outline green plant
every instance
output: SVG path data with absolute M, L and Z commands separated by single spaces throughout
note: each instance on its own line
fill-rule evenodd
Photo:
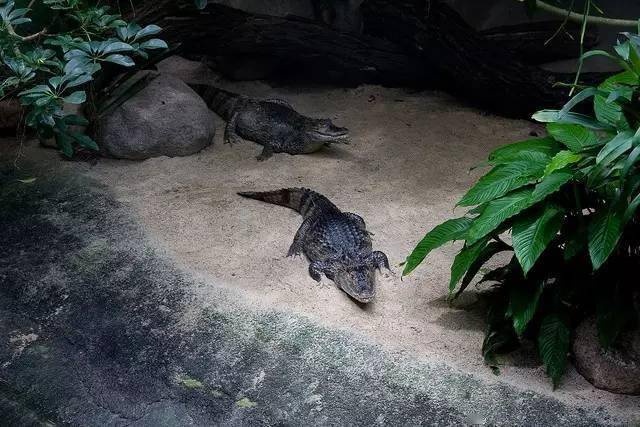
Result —
M 485 273 L 480 282 L 495 283 L 487 294 L 490 307 L 483 352 L 486 362 L 495 367 L 495 354 L 513 349 L 523 337 L 535 340 L 544 365 L 556 386 L 565 370 L 572 329 L 585 316 L 597 315 L 600 342 L 605 349 L 612 345 L 623 329 L 634 326 L 633 294 L 640 291 L 633 279 L 640 257 L 640 219 L 637 211 L 640 199 L 640 38 L 637 34 L 623 33 L 624 40 L 615 45 L 615 55 L 600 51 L 586 53 L 582 59 L 600 55 L 613 59 L 623 68 L 622 72 L 609 78 L 597 87 L 584 87 L 560 110 L 546 110 L 536 113 L 532 118 L 547 124 L 548 136 L 526 140 L 498 148 L 489 155 L 488 164 L 492 168 L 458 201 L 458 206 L 471 208 L 464 216 L 446 221 L 427 233 L 406 260 L 404 276 L 414 270 L 431 251 L 450 241 L 463 240 L 464 245 L 453 261 L 449 286 L 450 297 L 455 298 L 469 286 L 485 264 L 499 252 L 514 252 L 510 263 Z M 587 114 L 574 111 L 578 104 L 592 99 L 592 110 Z
M 65 155 L 72 157 L 76 144 L 96 151 L 97 144 L 84 133 L 74 130 L 73 126 L 89 124 L 86 119 L 65 109 L 65 105 L 83 105 L 109 83 L 109 78 L 115 71 L 113 67 L 129 68 L 136 65 L 135 58 L 147 59 L 151 50 L 167 48 L 167 44 L 158 38 L 149 38 L 161 32 L 160 26 L 150 25 L 142 28 L 136 24 L 126 22 L 117 14 L 110 14 L 108 7 L 83 0 L 52 0 L 32 1 L 28 7 L 17 7 L 13 0 L 0 0 L 0 100 L 9 96 L 17 96 L 27 109 L 26 124 L 35 129 L 41 138 L 55 138 L 57 145 Z M 39 12 L 34 20 L 29 17 L 32 5 Z

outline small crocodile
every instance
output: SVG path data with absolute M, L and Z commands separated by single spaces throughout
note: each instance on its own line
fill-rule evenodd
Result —
M 333 143 L 341 143 L 348 144 L 350 140 L 348 129 L 335 126 L 330 119 L 315 119 L 304 116 L 295 111 L 287 102 L 279 99 L 269 99 L 263 100 L 255 99 L 233 93 L 208 85 L 192 84 L 191 86 L 204 100 L 209 107 L 227 122 L 224 139 L 226 143 L 232 144 L 240 141 L 240 137 L 260 144 L 264 147 L 262 153 L 258 156 L 258 160 L 267 160 L 273 153 L 306 154 L 317 151 L 324 146 Z
M 314 280 L 320 281 L 322 273 L 356 301 L 363 303 L 369 303 L 375 296 L 375 270 L 384 267 L 389 270 L 388 257 L 381 251 L 372 251 L 371 235 L 366 229 L 364 220 L 356 214 L 342 211 L 325 197 L 311 190 L 303 188 L 292 188 L 266 192 L 240 192 L 241 196 L 291 208 L 301 214 L 304 219 L 288 252 L 288 257 L 304 253 L 310 262 L 309 273 Z

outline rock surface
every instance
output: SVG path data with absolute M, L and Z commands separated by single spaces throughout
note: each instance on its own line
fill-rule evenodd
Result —
M 174 76 L 187 83 L 210 83 L 220 78 L 206 65 L 199 61 L 190 60 L 177 55 L 173 55 L 159 62 L 156 66 L 158 70 L 161 74 Z
M 628 394 L 640 394 L 640 332 L 628 333 L 621 336 L 616 347 L 605 352 L 599 345 L 596 323 L 594 318 L 586 319 L 577 329 L 573 347 L 576 368 L 583 376 L 595 386 L 615 393 Z
M 161 156 L 188 156 L 201 150 L 212 142 L 215 131 L 215 126 L 212 113 L 201 98 L 181 80 L 173 76 L 161 74 L 155 78 L 142 90 L 98 120 L 96 135 L 97 141 L 103 153 L 111 157 L 138 160 Z

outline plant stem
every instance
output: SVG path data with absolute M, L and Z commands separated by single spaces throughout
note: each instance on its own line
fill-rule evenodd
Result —
M 535 5 L 540 9 L 553 14 L 563 16 L 567 16 L 568 20 L 579 23 L 582 23 L 584 17 L 582 14 L 551 5 L 543 1 L 537 0 Z M 589 15 L 586 18 L 589 23 L 609 26 L 628 27 L 638 28 L 638 21 L 634 20 L 619 19 L 593 16 Z M 521 2 L 524 0 L 516 0 Z

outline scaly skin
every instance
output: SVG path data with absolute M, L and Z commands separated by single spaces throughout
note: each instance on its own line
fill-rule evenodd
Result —
M 285 101 L 276 99 L 260 100 L 250 98 L 222 90 L 213 86 L 192 84 L 191 86 L 205 101 L 210 108 L 228 122 L 225 131 L 225 142 L 231 144 L 239 142 L 241 137 L 263 145 L 263 150 L 257 160 L 266 160 L 274 153 L 305 154 L 312 153 L 331 143 L 349 143 L 349 133 L 347 129 L 335 126 L 329 119 L 315 119 L 304 116 L 298 113 Z
M 287 207 L 297 211 L 303 216 L 304 220 L 297 232 L 287 256 L 304 253 L 310 262 L 309 273 L 314 280 L 320 281 L 323 274 L 354 299 L 362 303 L 369 303 L 375 297 L 375 270 L 384 267 L 389 269 L 388 259 L 384 253 L 372 250 L 372 243 L 363 218 L 353 213 L 343 212 L 325 197 L 311 190 L 302 188 L 292 188 L 266 192 L 247 192 L 237 193 L 241 196 Z

